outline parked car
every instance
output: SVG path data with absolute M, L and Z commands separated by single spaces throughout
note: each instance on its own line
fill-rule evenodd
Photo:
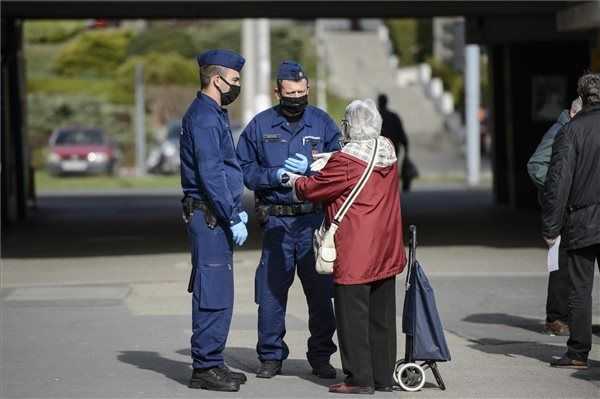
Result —
M 176 120 L 169 123 L 167 127 L 167 133 L 165 139 L 152 149 L 149 154 L 147 161 L 147 168 L 148 172 L 156 174 L 173 174 L 178 173 L 180 167 L 179 146 L 179 140 L 181 129 L 181 120 Z
M 49 143 L 49 152 L 47 160 L 47 168 L 50 174 L 56 175 L 75 174 L 114 174 L 120 157 L 118 148 L 103 130 L 97 128 L 75 127 L 57 129 L 51 136 Z
M 156 174 L 175 174 L 179 172 L 180 166 L 180 156 L 179 152 L 180 146 L 181 120 L 174 120 L 168 124 L 166 138 L 151 150 L 146 163 L 148 172 Z M 232 125 L 232 133 L 234 144 L 236 144 L 242 131 L 241 126 L 237 125 Z

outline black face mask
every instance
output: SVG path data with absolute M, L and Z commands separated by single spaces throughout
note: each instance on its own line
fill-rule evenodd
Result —
M 221 103 L 222 106 L 226 106 L 230 104 L 236 100 L 239 95 L 241 90 L 241 86 L 231 84 L 220 75 L 221 80 L 229 86 L 230 90 L 224 93 L 218 86 L 216 86 L 220 93 Z
M 297 117 L 303 113 L 308 103 L 308 95 L 305 95 L 301 97 L 280 97 L 280 105 L 282 113 L 286 116 L 291 117 Z

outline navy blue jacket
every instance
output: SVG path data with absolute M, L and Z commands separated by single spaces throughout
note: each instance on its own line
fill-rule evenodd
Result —
M 313 153 L 332 152 L 340 149 L 340 132 L 335 123 L 327 113 L 316 107 L 307 106 L 294 132 L 288 120 L 279 112 L 279 106 L 275 106 L 260 113 L 247 125 L 240 137 L 237 148 L 237 156 L 244 175 L 244 182 L 247 188 L 254 191 L 261 203 L 270 204 L 291 204 L 295 202 L 290 188 L 281 187 L 276 175 L 277 170 L 284 167 L 284 161 L 296 153 L 303 153 L 311 163 Z M 305 174 L 311 174 L 309 169 Z
M 183 117 L 180 145 L 181 171 L 181 182 L 184 195 L 203 200 L 209 203 L 217 218 L 222 222 L 232 226 L 240 221 L 239 214 L 242 210 L 243 178 L 242 171 L 237 160 L 227 111 L 219 106 L 213 99 L 203 93 L 199 92 Z

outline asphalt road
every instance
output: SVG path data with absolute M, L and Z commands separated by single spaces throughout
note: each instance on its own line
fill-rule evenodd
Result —
M 27 223 L 9 228 L 2 237 L 0 308 L 0 397 L 14 398 L 264 397 L 331 397 L 325 387 L 329 382 L 313 378 L 304 357 L 307 334 L 305 302 L 298 282 L 294 284 L 288 308 L 286 339 L 292 353 L 284 365 L 284 375 L 269 381 L 257 380 L 250 375 L 258 365 L 254 350 L 256 338 L 256 306 L 253 301 L 253 275 L 260 253 L 260 231 L 252 220 L 250 242 L 236 253 L 236 308 L 225 358 L 232 367 L 249 373 L 250 380 L 237 395 L 188 390 L 186 384 L 189 377 L 190 296 L 185 292 L 189 270 L 186 234 L 179 215 L 178 194 L 139 192 L 135 195 L 117 192 L 91 195 L 56 195 L 40 198 L 35 216 Z M 546 365 L 553 355 L 562 354 L 566 338 L 541 335 L 546 290 L 545 253 L 539 234 L 539 219 L 536 212 L 516 212 L 493 205 L 488 191 L 426 190 L 403 196 L 404 222 L 418 225 L 420 246 L 417 254 L 433 284 L 454 360 L 440 366 L 449 390 L 442 392 L 430 381 L 420 393 L 377 394 L 381 397 L 469 397 L 596 398 L 600 396 L 600 302 L 597 282 L 594 292 L 594 348 L 591 356 L 593 369 L 583 371 L 555 370 Z M 398 278 L 398 357 L 403 357 L 404 347 L 400 328 L 404 274 Z M 337 353 L 332 360 L 336 367 L 341 367 Z M 248 196 L 245 201 L 250 207 L 253 199 Z

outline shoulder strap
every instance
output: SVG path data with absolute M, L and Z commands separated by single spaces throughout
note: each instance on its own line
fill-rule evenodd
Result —
M 375 162 L 378 150 L 378 138 L 375 138 L 374 142 L 373 151 L 369 162 L 363 173 L 360 178 L 357 184 L 353 189 L 346 200 L 340 208 L 336 214 L 333 221 L 335 224 L 339 224 L 347 212 L 350 208 L 357 197 L 365 186 L 375 166 Z

